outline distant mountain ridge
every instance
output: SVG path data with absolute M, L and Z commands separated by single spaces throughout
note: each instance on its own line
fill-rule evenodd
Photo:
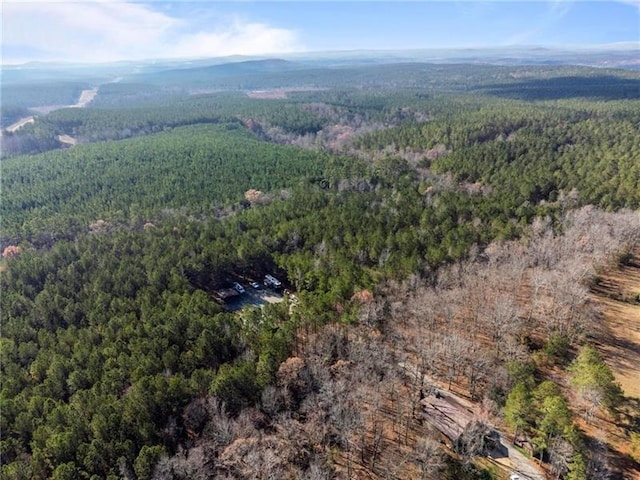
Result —
M 237 61 L 213 65 L 199 66 L 193 66 L 189 64 L 182 67 L 156 71 L 152 73 L 144 73 L 138 76 L 142 79 L 148 76 L 162 75 L 166 79 L 173 77 L 182 77 L 187 71 L 191 77 L 203 76 L 212 77 L 226 77 L 251 74 L 249 75 L 299 70 L 308 67 L 298 62 L 294 62 L 277 58 Z
M 80 64 L 64 62 L 33 62 L 20 65 L 4 65 L 0 67 L 5 81 L 22 74 L 53 75 L 57 77 L 63 73 L 88 76 L 89 72 L 105 74 L 113 69 L 119 75 L 126 71 L 140 74 L 189 68 L 211 69 L 210 73 L 225 75 L 292 70 L 316 66 L 355 65 L 382 63 L 424 62 L 433 63 L 479 63 L 509 65 L 536 64 L 577 65 L 638 70 L 640 66 L 640 42 L 587 47 L 518 46 L 482 48 L 391 50 L 365 50 L 288 53 L 276 56 L 233 56 L 202 58 L 153 59 L 94 64 Z
M 185 68 L 180 68 L 163 71 L 165 75 L 175 71 L 182 73 L 186 68 L 195 73 L 199 71 L 214 75 L 234 75 L 251 73 L 276 72 L 305 68 L 305 66 L 299 63 L 277 58 L 270 58 L 266 59 L 237 61 L 213 65 L 194 67 L 189 66 Z
M 526 68 L 530 66 L 559 67 L 555 74 L 571 76 L 584 67 L 601 69 L 601 75 L 610 76 L 615 68 L 634 81 L 628 88 L 633 90 L 636 78 L 632 72 L 640 72 L 640 51 L 628 45 L 617 48 L 613 46 L 591 49 L 530 47 L 404 50 L 312 52 L 262 58 L 258 57 L 238 56 L 201 59 L 167 59 L 92 65 L 86 64 L 31 64 L 2 67 L 2 97 L 4 106 L 25 107 L 74 103 L 66 97 L 75 97 L 82 90 L 119 82 L 123 87 L 109 87 L 147 95 L 151 90 L 157 95 L 205 93 L 224 90 L 237 91 L 291 88 L 328 88 L 344 85 L 378 88 L 382 85 L 402 85 L 413 88 L 422 86 L 426 75 L 433 81 L 446 82 L 452 87 L 464 85 L 470 80 L 463 66 L 474 66 L 481 70 L 497 66 L 509 69 Z M 65 98 L 59 101 L 62 90 Z

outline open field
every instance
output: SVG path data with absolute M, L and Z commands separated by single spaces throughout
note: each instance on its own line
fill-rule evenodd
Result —
M 255 90 L 247 93 L 247 96 L 251 98 L 270 99 L 283 99 L 287 98 L 287 94 L 285 90 L 281 89 L 275 89 L 273 90 Z
M 68 135 L 58 135 L 57 138 L 60 142 L 73 146 L 77 144 L 77 139 Z
M 284 99 L 288 98 L 288 93 L 305 92 L 310 92 L 321 91 L 326 90 L 322 88 L 300 87 L 297 88 L 277 88 L 273 89 L 253 90 L 246 93 L 249 98 L 264 99 Z
M 626 396 L 640 398 L 640 303 L 637 298 L 640 293 L 640 258 L 637 253 L 635 257 L 625 265 L 608 271 L 603 274 L 598 284 L 593 290 L 593 298 L 599 305 L 602 310 L 604 322 L 598 347 L 620 383 Z

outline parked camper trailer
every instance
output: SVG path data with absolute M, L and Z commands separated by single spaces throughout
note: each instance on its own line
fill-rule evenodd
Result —
M 267 274 L 264 279 L 264 285 L 269 288 L 275 289 L 279 289 L 282 287 L 282 283 L 277 279 L 271 275 Z

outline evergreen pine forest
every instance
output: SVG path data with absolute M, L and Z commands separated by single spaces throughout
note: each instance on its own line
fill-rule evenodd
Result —
M 35 121 L 2 136 L 0 227 L 0 304 L 1 344 L 0 443 L 2 479 L 376 478 L 507 479 L 510 470 L 490 460 L 486 440 L 493 430 L 518 447 L 545 479 L 631 478 L 640 471 L 639 400 L 627 394 L 616 379 L 602 332 L 603 317 L 591 295 L 605 269 L 638 262 L 640 239 L 640 73 L 569 66 L 440 65 L 404 63 L 215 76 L 204 68 L 130 77 L 118 83 L 103 83 L 87 108 L 64 108 L 36 115 Z M 91 82 L 58 81 L 43 86 L 3 84 L 2 124 L 4 128 L 44 104 L 70 104 Z M 421 407 L 436 391 L 465 398 L 477 414 L 456 439 L 446 438 Z M 215 295 L 241 282 L 250 298 L 271 293 L 261 282 L 268 273 L 283 281 L 283 292 L 272 292 L 280 302 L 235 307 Z M 614 422 L 619 440 L 605 441 L 594 432 L 606 421 Z M 254 93 L 277 91 L 273 99 Z

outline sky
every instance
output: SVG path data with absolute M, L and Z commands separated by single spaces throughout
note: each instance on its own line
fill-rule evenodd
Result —
M 504 0 L 470 1 L 447 0 L 375 1 L 250 1 L 242 0 L 219 2 L 204 0 L 193 1 L 55 0 L 3 0 L 1 9 L 2 23 L 2 64 L 12 64 L 37 61 L 100 62 L 161 58 L 199 58 L 235 55 L 274 55 L 291 53 L 351 50 L 381 50 L 500 47 L 525 45 L 530 46 L 585 47 L 597 45 L 630 44 L 640 50 L 640 0 L 597 1 L 593 0 Z

